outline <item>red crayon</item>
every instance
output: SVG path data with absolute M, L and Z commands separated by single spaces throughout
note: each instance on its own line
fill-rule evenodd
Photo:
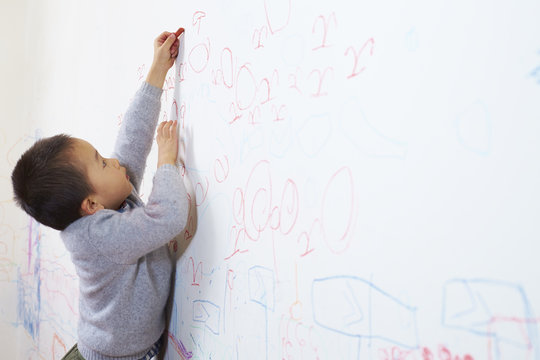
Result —
M 180 27 L 176 32 L 175 34 L 177 38 L 184 32 L 184 28 Z

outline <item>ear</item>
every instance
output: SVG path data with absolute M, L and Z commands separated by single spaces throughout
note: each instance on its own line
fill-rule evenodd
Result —
M 83 200 L 81 204 L 81 208 L 80 208 L 82 216 L 91 215 L 95 214 L 98 210 L 104 209 L 104 206 L 97 202 L 96 202 L 94 198 L 90 196 L 88 196 Z

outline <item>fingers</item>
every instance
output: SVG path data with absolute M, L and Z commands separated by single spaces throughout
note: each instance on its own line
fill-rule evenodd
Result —
M 171 55 L 173 58 L 177 57 L 179 49 L 179 41 L 177 38 L 171 47 L 170 51 Z
M 167 39 L 171 33 L 166 31 L 163 31 L 155 40 L 155 42 L 157 46 L 161 46 Z
M 178 122 L 177 120 L 171 121 L 164 121 L 159 124 L 158 129 L 158 135 L 165 138 L 169 138 L 177 136 L 177 126 Z
M 175 34 L 173 33 L 167 33 L 169 34 L 166 38 L 163 44 L 161 45 L 166 49 L 170 49 L 176 40 L 177 40 Z

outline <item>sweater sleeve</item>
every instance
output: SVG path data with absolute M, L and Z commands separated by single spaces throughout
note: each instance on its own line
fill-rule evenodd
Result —
M 182 177 L 176 166 L 167 163 L 158 168 L 153 180 L 153 188 L 146 206 L 138 207 L 124 213 L 120 213 L 112 210 L 102 210 L 95 214 L 95 219 L 92 225 L 88 228 L 90 240 L 97 250 L 114 263 L 123 264 L 133 264 L 141 257 L 164 245 L 183 230 L 186 224 L 189 207 L 189 202 Z
M 132 183 L 138 192 L 145 169 L 147 157 L 151 149 L 158 120 L 161 104 L 160 98 L 163 90 L 144 82 L 136 93 L 124 116 L 115 144 L 113 157 L 116 157 L 122 165 L 126 167 L 127 171 Z

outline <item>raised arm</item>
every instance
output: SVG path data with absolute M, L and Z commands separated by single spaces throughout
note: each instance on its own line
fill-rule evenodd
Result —
M 138 191 L 142 180 L 146 164 L 146 160 L 151 148 L 160 110 L 162 89 L 167 72 L 172 66 L 178 54 L 179 41 L 174 33 L 164 32 L 154 40 L 154 59 L 145 82 L 137 92 L 125 115 L 116 140 L 113 157 L 118 158 L 119 162 L 126 167 L 132 183 Z
M 164 83 L 165 78 L 168 71 L 173 65 L 178 54 L 179 42 L 175 33 L 164 32 L 154 40 L 154 57 L 152 65 L 146 79 L 146 82 L 158 88 L 162 88 Z
M 176 121 L 169 121 L 160 123 L 157 132 L 158 156 L 158 169 L 154 177 L 153 188 L 146 205 L 122 214 L 112 210 L 101 210 L 95 218 L 95 223 L 89 228 L 90 238 L 94 246 L 112 261 L 122 264 L 134 263 L 142 256 L 164 245 L 182 230 L 186 224 L 189 207 L 187 194 L 181 174 L 175 164 L 178 152 L 178 134 Z

